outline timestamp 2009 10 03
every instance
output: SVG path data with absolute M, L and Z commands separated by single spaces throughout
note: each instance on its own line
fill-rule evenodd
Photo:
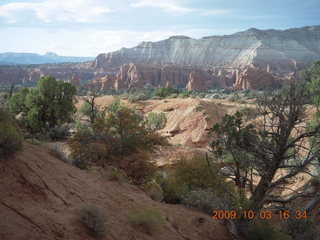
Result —
M 279 211 L 275 213 L 269 210 L 262 210 L 258 212 L 255 212 L 251 210 L 249 211 L 240 211 L 230 210 L 232 211 L 226 210 L 221 210 L 217 211 L 212 211 L 212 215 L 211 219 L 218 219 L 222 220 L 227 219 L 253 219 L 255 218 L 263 220 L 266 219 L 266 220 L 270 220 L 276 217 L 282 219 L 286 220 L 289 219 L 305 219 L 309 216 L 307 216 L 307 211 L 291 211 L 291 212 L 287 210 Z

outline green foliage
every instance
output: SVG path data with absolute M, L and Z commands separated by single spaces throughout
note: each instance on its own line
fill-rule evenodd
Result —
M 76 217 L 76 219 L 86 227 L 89 233 L 90 234 L 95 237 L 102 237 L 106 235 L 106 222 L 107 218 L 105 213 L 103 209 L 95 205 L 91 204 L 81 205 L 77 210 Z
M 97 107 L 95 107 L 92 109 L 90 104 L 87 102 L 83 102 L 83 103 L 80 108 L 79 111 L 79 112 L 82 116 L 89 117 L 90 117 L 92 113 L 93 114 L 97 115 L 98 114 L 98 110 Z
M 76 166 L 83 168 L 90 166 L 98 166 L 104 168 L 110 166 L 114 166 L 123 169 L 130 178 L 136 183 L 142 183 L 148 180 L 155 172 L 155 164 L 151 159 L 150 153 L 154 148 L 156 144 L 165 144 L 164 139 L 154 131 L 148 128 L 142 116 L 137 113 L 134 109 L 123 106 L 117 99 L 106 109 L 107 113 L 106 116 L 101 116 L 96 120 L 91 129 L 79 129 L 76 133 L 69 141 L 72 157 Z
M 166 87 L 161 87 L 154 90 L 154 95 L 162 98 L 166 98 L 173 94 L 179 94 L 181 91 L 178 89 L 168 86 Z
M 39 81 L 36 89 L 29 90 L 25 88 L 11 97 L 8 101 L 8 107 L 10 112 L 15 115 L 21 115 L 20 121 L 34 132 L 41 132 L 48 128 L 53 128 L 58 125 L 72 121 L 72 114 L 76 111 L 73 103 L 73 99 L 77 89 L 69 83 L 58 81 L 49 75 L 48 77 L 42 77 Z
M 162 201 L 164 197 L 163 196 L 163 191 L 160 185 L 154 181 L 151 181 L 143 185 L 142 186 L 143 191 L 154 200 L 157 201 L 161 202 Z
M 311 67 L 308 69 L 302 72 L 302 76 L 309 82 L 308 84 L 309 92 L 310 90 L 311 99 L 312 99 L 314 104 L 319 107 L 320 105 L 320 61 L 316 61 L 318 62 L 313 63 Z
M 213 175 L 209 169 L 204 155 L 196 155 L 190 159 L 183 158 L 175 160 L 175 170 L 174 174 L 177 184 L 184 184 L 191 190 L 200 189 L 198 188 L 205 189 L 209 188 L 216 189 L 218 188 L 217 178 Z M 212 165 L 213 169 L 217 176 L 218 170 L 216 166 Z
M 164 199 L 163 199 L 166 203 L 175 204 L 181 203 L 182 198 L 190 192 L 190 190 L 186 184 L 182 183 L 177 183 L 175 177 L 169 174 L 163 174 L 165 175 L 161 175 L 156 178 L 156 182 L 160 185 L 162 190 L 163 190 Z
M 148 114 L 146 121 L 147 126 L 152 130 L 152 131 L 157 130 L 163 129 L 166 125 L 167 121 L 165 114 L 162 112 L 152 112 Z
M 146 233 L 151 234 L 153 233 L 160 228 L 164 227 L 165 225 L 165 220 L 161 212 L 157 210 L 149 208 L 145 208 L 145 209 L 135 211 L 130 214 L 129 218 L 132 223 L 137 226 L 141 226 Z
M 4 110 L 0 109 L 0 159 L 4 159 L 9 158 L 19 151 L 23 150 L 23 138 L 22 134 L 17 126 L 16 126 L 12 123 L 13 121 L 10 117 Z

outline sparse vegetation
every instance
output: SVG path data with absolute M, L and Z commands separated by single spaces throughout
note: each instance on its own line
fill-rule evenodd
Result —
M 71 159 L 67 156 L 67 154 L 61 149 L 62 148 L 56 145 L 55 145 L 49 148 L 49 154 L 66 163 L 71 164 L 72 164 L 72 163 Z
M 146 208 L 141 210 L 137 210 L 131 213 L 129 217 L 130 220 L 134 225 L 142 227 L 144 231 L 150 234 L 154 233 L 157 230 L 165 226 L 165 221 L 163 216 L 161 212 L 157 210 L 149 208 Z
M 163 191 L 160 185 L 154 181 L 151 181 L 143 185 L 142 186 L 143 191 L 154 200 L 157 201 L 161 202 L 162 201 L 164 197 L 163 195 Z
M 95 237 L 102 237 L 106 235 L 106 224 L 107 218 L 105 213 L 103 209 L 95 205 L 91 204 L 87 204 L 79 207 L 76 211 L 76 219 L 86 227 L 89 233 L 90 234 Z
M 0 108 L 0 159 L 4 159 L 12 157 L 15 154 L 23 149 L 23 138 L 22 134 L 17 126 L 13 123 L 13 119 L 11 119 L 10 115 Z
M 182 204 L 188 207 L 193 207 L 198 209 L 206 213 L 210 214 L 213 210 L 231 209 L 232 205 L 230 202 L 228 204 L 228 199 L 224 198 L 220 198 L 218 193 L 211 189 L 199 189 L 197 190 L 191 191 L 188 195 L 184 196 L 182 200 Z
M 152 112 L 150 113 L 149 113 L 146 119 L 146 123 L 149 128 L 153 131 L 162 129 L 166 126 L 167 120 L 165 114 L 162 112 Z
M 121 169 L 111 166 L 107 168 L 106 168 L 103 174 L 103 176 L 107 178 L 108 180 L 112 181 L 116 181 L 120 183 L 123 183 L 128 181 L 128 177 L 125 172 Z

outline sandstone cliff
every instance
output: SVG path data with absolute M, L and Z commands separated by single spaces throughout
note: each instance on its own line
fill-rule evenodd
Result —
M 202 75 L 196 72 L 191 72 L 189 76 L 189 80 L 186 86 L 186 89 L 189 90 L 202 91 L 206 90 L 206 84 L 205 80 Z
M 122 65 L 117 74 L 111 75 L 96 79 L 86 86 L 103 91 L 110 89 L 121 90 L 135 87 L 138 88 L 142 88 L 148 85 L 149 86 L 157 87 L 162 86 L 181 87 L 195 91 L 204 91 L 210 88 L 220 88 L 241 90 L 248 89 L 258 89 L 282 84 L 284 82 L 278 78 L 277 78 L 265 70 L 259 68 L 249 67 L 243 70 L 235 69 L 220 69 L 193 67 L 186 66 L 168 65 L 158 66 L 160 65 L 153 65 L 135 64 L 131 63 Z
M 252 29 L 230 35 L 205 37 L 200 39 L 194 39 L 183 36 L 178 36 L 157 42 L 142 42 L 138 46 L 131 48 L 123 48 L 114 52 L 99 55 L 92 63 L 91 67 L 104 69 L 105 71 L 117 69 L 122 65 L 127 63 L 160 64 L 164 64 L 169 63 L 179 65 L 184 65 L 220 68 L 244 68 L 250 65 L 262 68 L 269 71 L 285 74 L 301 68 L 313 61 L 320 59 L 320 26 L 308 27 L 284 30 L 264 30 Z
M 194 84 L 190 85 L 190 90 L 205 90 L 205 81 L 208 81 L 212 85 L 216 85 L 215 77 L 212 72 L 198 67 L 182 66 L 166 64 L 168 65 L 155 65 L 135 64 L 131 63 L 122 65 L 117 73 L 113 75 L 112 74 L 95 80 L 88 85 L 89 87 L 93 88 L 97 88 L 103 91 L 107 89 L 115 89 L 117 90 L 135 87 L 140 88 L 149 85 L 156 87 L 161 86 L 181 87 L 185 87 L 190 80 L 196 76 L 201 77 L 199 78 L 203 79 L 197 82 L 197 88 Z M 191 80 L 195 82 L 195 79 Z
M 282 79 L 277 78 L 273 75 L 259 68 L 253 68 L 247 67 L 244 71 L 240 73 L 236 80 L 236 81 L 233 85 L 233 89 L 237 90 L 254 89 L 258 89 L 268 87 L 274 87 L 283 83 Z

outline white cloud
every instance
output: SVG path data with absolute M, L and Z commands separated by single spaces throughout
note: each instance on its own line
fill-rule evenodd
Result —
M 176 3 L 172 0 L 169 2 L 158 0 L 137 0 L 129 5 L 134 8 L 142 8 L 147 7 L 154 8 L 158 8 L 162 9 L 167 12 L 184 13 L 188 13 L 195 12 L 200 14 L 204 16 L 208 16 L 219 15 L 228 14 L 232 12 L 231 10 L 227 9 L 220 9 L 210 10 L 194 8 L 190 8 L 184 7 Z
M 18 2 L 6 4 L 0 6 L 0 17 L 6 18 L 8 22 L 17 22 L 25 19 L 29 14 L 33 14 L 39 19 L 46 22 L 60 21 L 61 22 L 96 22 L 101 20 L 104 14 L 113 11 L 105 5 L 104 1 L 100 0 L 46 0 L 39 2 Z
M 188 29 L 177 31 L 174 29 L 154 31 L 147 32 L 143 31 L 115 30 L 102 30 L 84 29 L 75 31 L 65 30 L 55 30 L 54 32 L 45 29 L 29 28 L 20 28 L 18 32 L 16 28 L 0 28 L 0 35 L 3 36 L 0 42 L 0 52 L 5 52 L 9 51 L 14 52 L 33 52 L 43 54 L 46 52 L 55 52 L 60 55 L 71 56 L 96 56 L 100 53 L 104 53 L 117 50 L 123 47 L 131 48 L 143 41 L 157 41 L 162 40 L 174 35 L 184 35 L 196 38 L 209 35 L 212 33 L 212 29 Z
M 185 13 L 194 12 L 198 10 L 196 9 L 188 8 L 180 6 L 172 1 L 168 2 L 153 0 L 139 0 L 131 4 L 131 7 L 138 8 L 146 7 L 159 8 L 163 9 L 165 11 L 170 12 Z

